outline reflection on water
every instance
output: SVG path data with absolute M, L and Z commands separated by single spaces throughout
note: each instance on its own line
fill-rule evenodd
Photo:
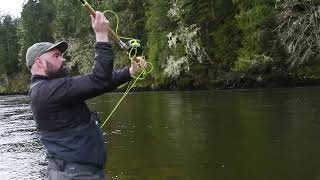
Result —
M 263 179 L 283 180 L 320 179 L 320 122 L 319 117 L 320 99 L 318 93 L 320 88 L 297 88 L 293 89 L 241 90 L 226 91 L 135 93 L 129 96 L 110 120 L 105 129 L 108 135 L 108 151 L 107 173 L 111 179 L 162 179 L 193 179 L 240 180 Z M 95 103 L 90 106 L 100 111 L 100 117 L 105 119 L 119 98 L 121 94 L 110 94 L 91 101 Z
M 125 100 L 104 128 L 107 138 L 108 154 L 106 173 L 111 180 L 172 180 L 189 179 L 196 180 L 253 180 L 257 179 L 276 180 L 320 180 L 320 118 L 319 113 L 320 103 L 319 88 L 293 88 L 286 89 L 246 90 L 220 91 L 182 92 L 142 92 L 129 94 Z M 41 179 L 45 170 L 45 159 L 44 150 L 38 141 L 27 97 L 23 96 L 1 96 L 0 101 L 0 179 Z M 91 108 L 97 110 L 101 119 L 105 119 L 122 95 L 113 93 L 88 101 Z

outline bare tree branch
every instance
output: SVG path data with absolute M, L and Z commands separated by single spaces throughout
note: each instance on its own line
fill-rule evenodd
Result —
M 293 68 L 294 67 L 307 64 L 317 59 L 318 54 L 320 54 L 320 40 L 319 36 L 320 30 L 319 31 L 320 7 L 320 2 L 312 0 L 278 0 L 276 6 L 277 11 L 278 9 L 277 21 L 278 27 L 275 29 L 278 33 L 279 39 L 286 49 L 290 56 L 289 62 Z

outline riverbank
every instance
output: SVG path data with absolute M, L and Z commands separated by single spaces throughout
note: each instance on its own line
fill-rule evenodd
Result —
M 277 79 L 266 79 L 247 77 L 238 77 L 240 78 L 232 79 L 215 81 L 211 84 L 204 86 L 191 86 L 181 87 L 177 86 L 175 82 L 166 85 L 155 87 L 157 88 L 139 86 L 139 85 L 130 91 L 187 91 L 210 90 L 217 89 L 221 90 L 234 89 L 247 89 L 266 88 L 270 88 L 293 87 L 303 87 L 316 86 L 320 86 L 320 80 L 308 79 L 281 78 Z M 9 86 L 0 86 L 0 95 L 24 95 L 28 94 L 29 84 L 29 78 L 28 81 L 23 82 L 19 81 L 14 81 L 10 82 Z M 127 89 L 127 84 L 114 91 L 117 92 L 123 92 Z
M 17 73 L 15 76 L 11 77 L 9 77 L 5 82 L 4 80 L 0 86 L 0 95 L 10 95 L 23 94 L 27 94 L 29 86 L 30 78 L 30 76 L 23 73 Z
M 142 81 L 138 81 L 136 85 L 131 91 L 168 91 L 172 90 L 176 91 L 195 90 L 226 89 L 244 89 L 267 88 L 294 87 L 313 86 L 320 86 L 320 78 L 314 75 L 313 76 L 302 74 L 298 75 L 290 73 L 286 74 L 277 75 L 273 73 L 267 74 L 268 73 L 260 74 L 244 74 L 238 73 L 232 72 L 234 73 L 225 74 L 223 77 L 210 79 L 203 79 L 202 82 L 198 82 L 195 80 L 186 79 L 184 83 L 181 83 L 181 80 L 173 80 L 169 82 L 164 83 L 155 85 L 156 84 L 152 80 L 148 79 Z M 19 72 L 16 76 L 9 78 L 9 80 L 0 87 L 0 95 L 15 95 L 17 94 L 24 95 L 28 93 L 29 86 L 30 80 L 30 76 Z M 116 91 L 121 92 L 125 91 L 127 87 L 127 83 L 116 90 Z

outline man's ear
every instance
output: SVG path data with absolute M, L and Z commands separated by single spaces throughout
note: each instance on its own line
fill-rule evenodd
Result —
M 43 68 L 44 68 L 45 64 L 45 62 L 41 60 L 41 58 L 40 57 L 36 57 L 35 59 L 35 63 L 38 67 Z

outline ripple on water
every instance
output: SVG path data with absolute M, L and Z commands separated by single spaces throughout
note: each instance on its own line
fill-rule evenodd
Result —
M 45 170 L 45 150 L 41 145 L 37 136 L 35 125 L 30 107 L 28 103 L 28 96 L 0 96 L 0 154 L 1 152 L 0 161 L 0 180 L 5 179 L 14 180 L 18 179 L 21 180 L 26 179 L 30 180 L 41 179 Z

